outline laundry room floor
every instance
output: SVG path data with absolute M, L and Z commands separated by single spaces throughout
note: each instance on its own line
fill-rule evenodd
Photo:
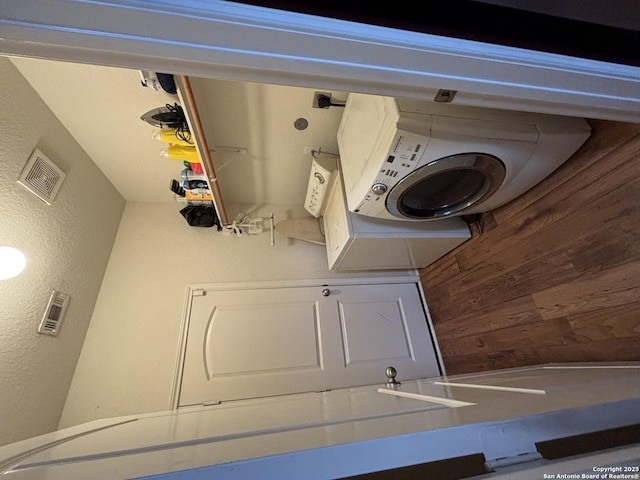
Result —
M 447 373 L 456 374 L 553 362 L 624 361 L 640 360 L 640 125 L 590 120 L 593 135 L 574 156 L 551 176 L 519 198 L 483 217 L 483 231 L 431 265 L 421 270 L 421 279 Z

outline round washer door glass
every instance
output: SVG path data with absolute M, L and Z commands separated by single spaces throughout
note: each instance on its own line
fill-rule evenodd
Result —
M 505 166 L 498 158 L 488 154 L 478 153 L 463 153 L 435 160 L 417 169 L 405 177 L 390 191 L 386 202 L 388 211 L 395 216 L 402 218 L 421 219 L 428 220 L 461 213 L 473 206 L 487 199 L 501 187 L 506 174 Z

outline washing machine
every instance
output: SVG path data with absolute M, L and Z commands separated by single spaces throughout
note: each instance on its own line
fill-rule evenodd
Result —
M 348 210 L 361 215 L 386 220 L 426 221 L 490 211 L 516 198 L 548 176 L 573 154 L 590 136 L 591 129 L 585 119 L 532 113 L 496 110 L 361 94 L 349 94 L 338 132 L 340 160 Z

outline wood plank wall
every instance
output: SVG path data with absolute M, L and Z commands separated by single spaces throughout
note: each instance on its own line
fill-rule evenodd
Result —
M 519 198 L 483 217 L 484 231 L 420 272 L 422 283 L 447 372 L 456 374 L 553 362 L 614 361 L 640 360 L 640 125 L 590 120 L 593 129 L 591 137 L 576 154 L 550 177 Z

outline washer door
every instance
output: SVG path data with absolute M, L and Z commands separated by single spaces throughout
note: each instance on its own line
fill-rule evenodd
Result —
M 499 189 L 503 182 L 506 174 L 505 166 L 497 157 L 482 153 L 462 153 L 435 160 L 415 170 L 400 181 L 388 194 L 386 204 L 388 211 L 395 217 L 428 220 L 458 214 L 487 199 Z

